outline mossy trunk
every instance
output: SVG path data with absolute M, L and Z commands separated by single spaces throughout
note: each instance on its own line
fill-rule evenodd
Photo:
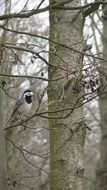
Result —
M 83 57 L 78 51 L 83 50 L 83 15 L 78 10 L 74 11 L 70 11 L 60 10 L 50 10 L 50 16 L 49 14 L 50 24 L 50 39 L 61 44 L 55 44 L 50 41 L 49 48 L 50 52 L 49 61 L 49 77 L 48 96 L 49 112 L 50 142 L 50 190 L 83 190 L 84 173 L 83 158 L 83 149 L 85 137 L 85 130 L 83 126 L 83 110 L 81 106 L 78 106 L 81 104 L 81 100 L 79 99 L 82 95 L 82 88 L 80 84 L 81 77 L 82 61 Z M 80 5 L 80 0 L 76 0 L 66 5 L 69 6 L 76 6 Z M 57 78 L 62 78 L 53 82 L 52 80 Z M 54 0 L 50 0 L 50 4 L 53 4 Z M 55 2 L 55 3 L 59 3 L 63 1 L 59 0 Z M 69 47 L 69 48 L 59 45 L 62 44 Z M 72 46 L 76 51 L 71 51 Z M 74 109 L 75 106 L 79 107 Z M 70 74 L 74 72 L 76 74 Z

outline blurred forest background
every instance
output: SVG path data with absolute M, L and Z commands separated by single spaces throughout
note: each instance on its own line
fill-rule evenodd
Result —
M 107 65 L 107 5 L 106 1 L 88 0 L 83 1 L 75 0 L 49 0 L 22 0 L 0 0 L 0 146 L 0 190 L 71 190 L 96 190 L 107 190 L 107 91 Z M 27 122 L 15 126 L 11 126 L 6 129 L 6 124 L 10 117 L 15 103 L 25 89 L 31 89 L 34 94 L 32 109 Z

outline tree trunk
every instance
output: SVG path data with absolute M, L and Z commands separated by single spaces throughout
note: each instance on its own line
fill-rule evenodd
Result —
M 4 119 L 3 119 L 5 114 L 5 110 L 4 107 L 7 108 L 4 106 L 6 102 L 5 96 L 4 98 L 4 93 L 2 89 L 3 88 L 0 88 L 0 190 L 6 190 L 8 189 L 7 182 L 7 172 L 6 155 L 6 145 L 5 140 L 4 123 Z M 7 62 L 8 58 L 6 61 L 6 56 L 10 57 L 7 54 L 6 50 L 5 50 L 2 48 L 0 48 L 0 73 L 7 73 L 10 67 L 9 63 L 7 66 Z M 0 39 L 0 43 L 2 44 L 6 42 L 7 40 L 7 36 L 6 31 L 3 31 L 3 32 Z M 11 4 L 11 2 L 9 2 L 5 1 L 5 14 L 8 13 L 9 13 Z M 5 79 L 3 76 L 0 81 L 0 87 L 4 87 L 3 86 L 3 81 L 5 84 Z
M 102 135 L 101 137 L 100 154 L 100 160 L 99 158 L 96 174 L 96 190 L 106 190 L 107 188 L 107 93 L 105 93 L 99 97 L 100 116 L 101 118 L 100 123 L 101 121 L 101 131 Z M 107 35 L 107 6 L 105 6 L 103 12 L 103 36 L 102 40 L 103 44 L 103 57 L 106 61 L 107 59 L 107 41 L 106 43 Z M 107 62 L 105 61 L 101 63 L 101 68 L 107 76 Z M 107 82 L 104 78 L 103 83 L 103 85 L 107 86 Z M 107 92 L 107 88 L 106 86 L 105 92 Z
M 48 95 L 49 111 L 50 143 L 50 190 L 83 190 L 83 178 L 84 174 L 83 157 L 83 149 L 85 137 L 85 130 L 83 126 L 83 110 L 81 106 L 78 106 L 81 104 L 81 100 L 79 99 L 82 95 L 82 90 L 80 85 L 82 62 L 83 58 L 81 54 L 77 53 L 79 50 L 83 51 L 83 17 L 82 13 L 78 10 L 74 11 L 70 11 L 60 10 L 50 10 L 50 39 L 61 44 L 57 44 L 50 42 L 49 51 L 50 49 L 49 64 L 49 80 Z M 75 6 L 80 5 L 80 0 L 76 0 L 66 5 L 69 6 Z M 51 79 L 61 78 L 61 80 L 51 81 Z M 50 6 L 54 1 L 55 0 L 50 0 Z M 75 49 L 77 52 L 71 50 L 70 47 Z M 59 45 L 62 44 L 69 47 L 69 48 Z M 63 1 L 59 0 L 56 3 L 60 3 Z M 75 105 L 79 108 L 74 109 Z M 76 74 L 70 74 L 74 72 Z
M 6 164 L 5 149 L 5 140 L 3 128 L 3 121 L 2 106 L 3 97 L 2 94 L 2 90 L 0 90 L 0 190 L 7 190 L 6 179 Z M 0 84 L 1 86 L 1 82 Z

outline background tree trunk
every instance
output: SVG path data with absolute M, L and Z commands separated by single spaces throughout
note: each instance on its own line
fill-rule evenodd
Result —
M 49 79 L 53 79 L 63 77 L 63 79 L 55 81 L 49 81 L 48 93 L 49 107 L 49 112 L 54 111 L 49 114 L 50 120 L 49 119 L 50 133 L 50 190 L 83 190 L 83 178 L 84 174 L 83 157 L 83 149 L 85 137 L 85 130 L 83 126 L 83 112 L 82 107 L 73 110 L 74 106 L 80 105 L 79 97 L 83 94 L 81 88 L 79 84 L 81 78 L 82 58 L 81 54 L 77 53 L 58 44 L 50 43 L 50 53 L 55 49 L 56 54 L 50 54 L 49 59 L 50 66 L 49 67 Z M 83 17 L 79 10 L 74 11 L 54 10 L 50 10 L 50 39 L 57 42 L 75 49 L 83 51 Z M 80 0 L 76 0 L 66 5 L 69 6 L 74 6 L 80 5 Z M 65 111 L 63 110 L 71 106 L 71 109 Z M 77 75 L 71 75 L 70 72 L 75 72 Z M 55 0 L 50 0 L 50 4 L 54 3 Z M 59 0 L 55 3 L 60 3 L 63 1 Z M 62 109 L 62 111 L 58 111 L 56 110 Z
M 100 153 L 100 157 L 97 168 L 96 175 L 96 190 L 106 190 L 107 188 L 107 93 L 107 89 L 106 84 L 107 86 L 107 82 L 104 77 L 103 83 L 106 88 L 105 89 L 105 93 L 99 97 L 100 116 L 101 118 L 100 123 L 101 121 L 101 131 L 102 135 L 101 138 Z M 103 10 L 103 35 L 102 39 L 103 47 L 103 57 L 106 61 L 107 59 L 107 41 L 106 43 L 107 37 L 107 6 L 105 6 Z M 107 62 L 105 61 L 104 60 L 101 64 L 101 68 L 105 73 L 107 76 Z
M 2 88 L 0 88 L 0 190 L 6 190 L 8 189 L 7 184 L 7 172 L 6 155 L 6 145 L 5 140 L 4 123 L 4 114 L 5 116 L 4 109 L 4 105 L 6 104 L 6 100 Z M 6 50 L 5 50 L 2 48 L 0 48 L 0 73 L 9 73 L 9 70 L 10 66 L 11 65 L 7 64 L 9 59 L 9 55 Z M 5 14 L 10 12 L 11 2 L 12 1 L 5 1 Z M 7 40 L 7 35 L 6 31 L 3 31 L 2 35 L 1 36 L 1 41 L 0 39 L 1 44 L 5 43 Z M 6 82 L 4 77 L 2 77 L 0 81 L 0 87 L 3 87 L 3 82 L 5 85 L 5 81 Z M 7 21 L 8 20 L 4 21 L 7 27 L 8 23 Z
M 6 179 L 6 163 L 5 148 L 5 140 L 3 128 L 3 121 L 2 102 L 3 98 L 2 91 L 0 88 L 0 190 L 7 190 Z M 0 84 L 1 86 L 1 82 Z

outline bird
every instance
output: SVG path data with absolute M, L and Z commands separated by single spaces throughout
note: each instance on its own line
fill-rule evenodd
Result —
M 27 116 L 27 115 L 30 111 L 32 106 L 33 94 L 34 93 L 30 90 L 29 89 L 25 90 L 20 98 L 16 103 L 14 107 L 13 111 L 9 120 L 7 123 L 10 125 L 11 124 L 14 122 L 23 120 L 24 117 Z

